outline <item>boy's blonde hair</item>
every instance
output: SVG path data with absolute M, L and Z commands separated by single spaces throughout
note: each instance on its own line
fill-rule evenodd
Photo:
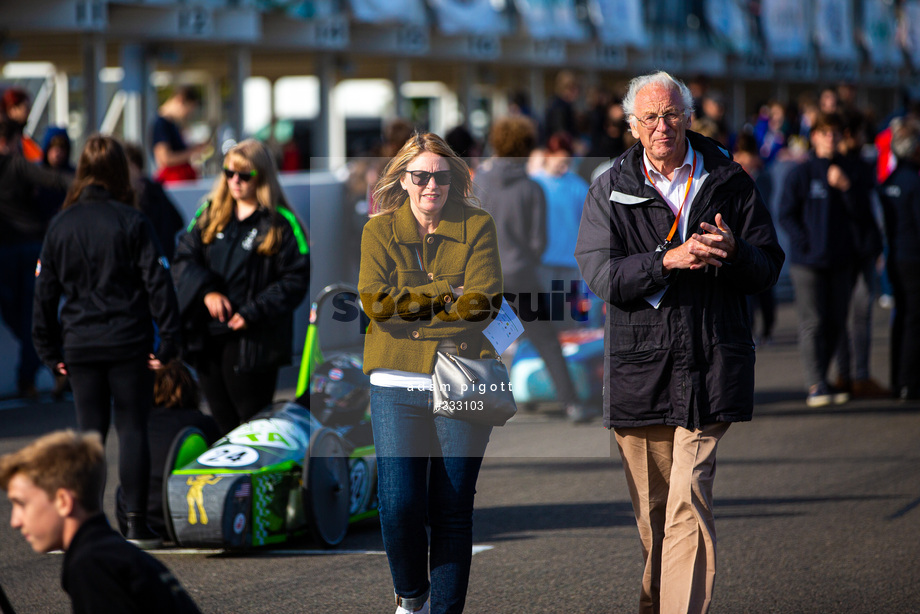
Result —
M 6 491 L 11 480 L 16 474 L 23 474 L 52 499 L 60 488 L 72 491 L 83 509 L 88 512 L 96 512 L 102 509 L 102 498 L 105 482 L 105 454 L 100 435 L 95 432 L 77 433 L 72 430 L 64 430 L 45 435 L 18 451 L 0 457 L 0 489 Z

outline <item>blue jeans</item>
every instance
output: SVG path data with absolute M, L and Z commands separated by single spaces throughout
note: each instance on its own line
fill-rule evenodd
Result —
M 27 242 L 0 247 L 0 309 L 0 315 L 20 345 L 20 358 L 17 375 L 20 390 L 26 386 L 34 385 L 36 374 L 41 364 L 32 341 L 32 322 L 36 264 L 41 250 L 41 242 Z
M 395 591 L 407 609 L 415 609 L 424 604 L 430 593 L 432 614 L 458 613 L 463 611 L 468 584 L 472 553 L 473 506 L 476 482 L 492 427 L 432 415 L 432 392 L 371 386 L 371 412 L 378 468 L 379 508 L 384 545 L 388 558 Z M 430 527 L 430 555 L 426 526 Z

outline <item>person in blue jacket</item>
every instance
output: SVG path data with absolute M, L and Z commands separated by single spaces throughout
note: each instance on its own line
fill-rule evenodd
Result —
M 586 181 L 570 169 L 574 150 L 572 137 L 568 133 L 560 132 L 549 137 L 544 153 L 543 167 L 532 178 L 540 184 L 545 194 L 547 223 L 546 230 L 546 247 L 542 255 L 545 288 L 552 288 L 554 282 L 563 281 L 564 291 L 579 299 L 585 297 L 585 290 L 574 255 L 583 206 L 589 187 Z M 582 306 L 580 300 L 572 304 L 576 308 L 569 317 L 579 322 L 587 320 L 587 314 L 577 308 Z

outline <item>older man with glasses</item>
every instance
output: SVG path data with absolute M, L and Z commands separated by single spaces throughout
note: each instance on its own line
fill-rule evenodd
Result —
M 775 284 L 784 259 L 771 217 L 751 179 L 717 142 L 689 131 L 692 98 L 687 86 L 663 72 L 633 78 L 623 105 L 638 143 L 618 158 L 592 185 L 585 204 L 575 255 L 582 274 L 592 291 L 609 303 L 607 313 L 604 424 L 613 430 L 622 459 L 640 534 L 645 565 L 639 612 L 675 614 L 708 612 L 714 583 L 716 542 L 712 506 L 717 444 L 731 423 L 753 418 L 754 354 L 747 298 Z

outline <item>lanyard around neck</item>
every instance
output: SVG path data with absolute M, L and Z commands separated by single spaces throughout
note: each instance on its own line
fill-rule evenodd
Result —
M 684 196 L 664 245 L 669 244 L 673 238 L 676 232 L 684 205 L 686 204 L 694 177 L 697 160 L 697 154 L 695 150 L 693 152 L 693 159 L 690 174 L 687 181 Z M 663 198 L 667 201 L 664 195 L 655 183 L 647 168 L 643 159 L 643 171 L 647 179 Z

